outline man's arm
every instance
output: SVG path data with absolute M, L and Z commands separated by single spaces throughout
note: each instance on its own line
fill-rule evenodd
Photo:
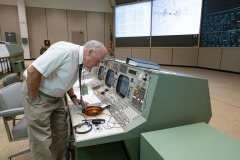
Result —
M 74 105 L 75 104 L 77 107 L 79 105 L 80 101 L 80 100 L 76 98 L 78 97 L 73 95 L 75 95 L 73 88 L 71 88 L 71 89 L 67 91 L 68 96 L 70 97 Z
M 39 94 L 39 88 L 41 80 L 42 75 L 32 64 L 27 70 L 27 85 L 29 97 L 29 102 L 32 102 Z
M 74 105 L 79 106 L 80 102 L 80 101 L 77 97 L 75 98 L 76 97 L 72 98 L 71 99 Z M 71 88 L 71 89 L 67 91 L 67 93 L 69 96 L 70 97 L 74 95 L 75 95 L 73 88 Z M 84 105 L 84 107 L 88 105 L 90 103 L 86 102 L 84 102 L 84 100 L 82 105 Z
M 73 88 L 71 88 L 71 89 L 67 91 L 67 93 L 69 96 L 70 97 L 74 95 L 75 95 L 74 92 Z

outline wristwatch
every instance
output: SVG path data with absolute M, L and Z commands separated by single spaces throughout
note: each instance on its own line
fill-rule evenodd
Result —
M 77 96 L 75 95 L 74 95 L 70 96 L 70 98 L 71 100 L 75 98 L 77 98 Z

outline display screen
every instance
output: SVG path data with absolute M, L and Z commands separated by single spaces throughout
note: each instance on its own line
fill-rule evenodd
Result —
M 201 9 L 202 7 L 202 0 L 177 0 L 179 1 L 173 0 L 153 0 L 152 19 L 152 36 L 156 36 L 177 35 L 184 35 L 195 34 L 199 34 L 200 28 Z
M 117 6 L 115 8 L 115 36 L 116 38 L 123 37 L 139 37 L 150 36 L 151 15 L 151 1 L 145 1 L 147 2 L 142 2 Z
M 98 76 L 99 81 L 100 80 L 104 79 L 104 67 L 102 66 L 99 67 Z
M 114 81 L 114 71 L 110 69 L 109 69 L 106 76 L 105 83 L 108 87 L 111 87 L 113 85 Z
M 240 1 L 234 0 L 204 0 L 203 5 L 203 9 L 200 39 L 200 46 L 203 47 L 240 47 Z
M 120 75 L 118 81 L 116 90 L 117 94 L 119 94 L 122 98 L 126 97 L 129 85 L 129 78 L 123 75 Z

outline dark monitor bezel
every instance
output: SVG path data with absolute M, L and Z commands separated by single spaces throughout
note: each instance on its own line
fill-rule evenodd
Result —
M 114 71 L 112 69 L 108 69 L 107 74 L 105 80 L 105 85 L 108 85 L 106 86 L 111 87 L 113 85 L 114 81 Z M 113 74 L 113 80 L 112 84 L 109 84 L 108 82 L 110 74 L 111 71 Z
M 124 75 L 120 75 L 118 79 L 116 90 L 116 92 L 120 97 L 125 98 L 127 94 L 129 86 L 129 81 L 130 83 L 129 77 L 128 77 Z M 125 76 L 128 80 L 128 84 L 126 94 L 124 94 L 120 92 L 121 84 L 122 80 Z
M 99 80 L 103 80 L 104 78 L 104 70 L 105 72 L 104 66 L 100 66 L 98 72 L 98 78 Z M 103 72 L 103 77 L 101 77 L 101 75 Z

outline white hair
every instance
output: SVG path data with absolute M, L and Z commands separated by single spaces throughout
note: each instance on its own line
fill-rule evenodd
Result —
M 89 41 L 84 44 L 84 48 L 88 49 L 92 49 L 94 54 L 98 54 L 101 49 L 104 49 L 107 54 L 107 51 L 104 45 L 100 42 L 95 40 L 90 40 L 92 41 Z

